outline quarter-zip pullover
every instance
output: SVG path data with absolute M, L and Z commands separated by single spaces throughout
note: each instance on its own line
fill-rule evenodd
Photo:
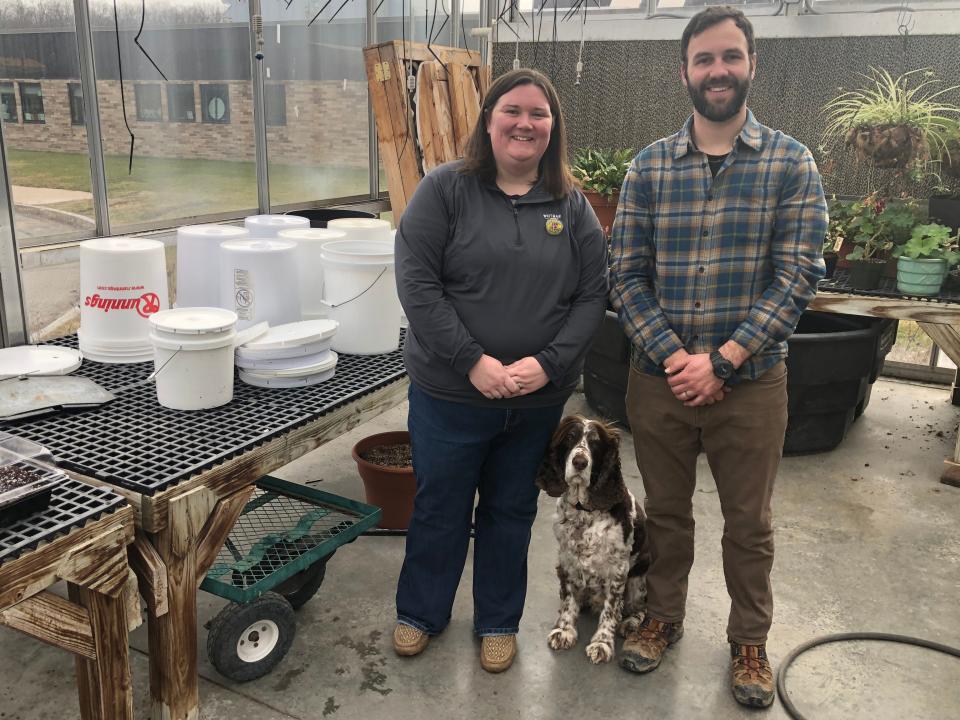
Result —
M 412 381 L 433 397 L 476 405 L 504 407 L 540 407 L 564 402 L 576 386 L 588 346 L 604 315 L 607 287 L 607 244 L 597 219 L 582 194 L 575 190 L 557 201 L 536 184 L 525 196 L 509 197 L 495 185 L 460 171 L 460 161 L 439 166 L 422 180 L 399 222 L 396 235 L 397 291 L 410 325 L 404 350 L 407 369 Z M 506 365 L 529 355 L 537 359 L 551 382 L 531 395 L 489 401 L 469 383 L 468 372 L 485 352 Z

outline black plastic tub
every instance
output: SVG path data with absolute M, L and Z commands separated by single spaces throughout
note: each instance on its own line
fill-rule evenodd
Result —
M 593 410 L 605 419 L 628 427 L 625 400 L 629 369 L 629 346 L 615 312 L 608 310 L 601 326 L 594 338 L 585 359 L 583 378 L 585 398 Z
M 290 211 L 284 214 L 294 215 L 307 218 L 310 222 L 310 228 L 326 228 L 329 221 L 334 219 L 347 218 L 376 218 L 375 214 L 365 211 L 348 209 L 332 208 L 319 208 L 317 209 L 311 209 Z
M 783 454 L 801 454 L 827 451 L 835 448 L 842 441 L 853 422 L 862 414 L 869 402 L 871 389 L 896 338 L 898 321 L 806 311 L 801 318 L 797 330 L 789 341 L 788 370 L 788 406 L 789 416 Z

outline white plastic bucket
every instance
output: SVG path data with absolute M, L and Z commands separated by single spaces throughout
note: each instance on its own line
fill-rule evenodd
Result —
M 323 274 L 320 256 L 323 243 L 346 239 L 346 233 L 335 229 L 319 228 L 305 228 L 307 229 L 283 230 L 277 236 L 279 240 L 295 242 L 297 246 L 296 252 L 300 297 L 301 317 L 316 317 L 326 312 L 323 303 Z
M 153 356 L 148 318 L 153 314 L 169 307 L 166 266 L 163 242 L 145 239 L 118 237 L 88 240 L 80 243 L 80 349 L 84 356 L 94 361 L 112 363 L 148 362 Z
M 267 321 L 272 326 L 301 320 L 298 276 L 296 264 L 296 244 L 288 241 L 261 239 L 252 239 L 221 242 L 219 267 L 220 279 L 219 306 L 234 311 L 238 317 L 237 329 L 242 329 L 261 321 Z
M 178 410 L 194 410 L 218 407 L 231 401 L 233 396 L 233 356 L 237 317 L 232 311 L 211 307 L 196 308 L 179 308 L 156 313 L 150 320 L 151 329 L 150 338 L 154 348 L 154 364 L 158 402 L 165 407 Z
M 281 230 L 309 228 L 311 223 L 307 218 L 291 215 L 266 214 L 262 215 L 249 216 L 245 218 L 244 225 L 250 236 L 256 238 L 275 238 Z
M 361 240 L 391 242 L 392 240 L 390 223 L 385 220 L 369 218 L 338 218 L 329 221 L 326 227 L 347 233 L 348 240 Z
M 332 348 L 337 352 L 362 355 L 385 353 L 398 349 L 399 343 L 401 308 L 397 294 L 393 246 L 390 241 L 342 240 L 323 244 L 321 258 L 324 268 L 324 300 L 330 318 L 339 322 L 339 328 L 333 339 Z
M 233 226 L 210 224 L 181 226 L 177 232 L 176 307 L 216 307 L 219 302 L 218 270 L 219 266 L 219 246 L 222 241 L 247 239 L 249 235 L 246 229 Z

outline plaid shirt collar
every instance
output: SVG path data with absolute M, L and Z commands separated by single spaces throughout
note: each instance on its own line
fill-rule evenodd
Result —
M 758 152 L 762 150 L 763 144 L 761 125 L 756 120 L 751 111 L 748 108 L 746 120 L 738 136 L 740 142 Z M 674 159 L 679 159 L 691 152 L 699 152 L 694 141 L 692 132 L 693 126 L 693 115 L 691 115 L 684 124 L 683 128 L 677 133 L 673 155 Z

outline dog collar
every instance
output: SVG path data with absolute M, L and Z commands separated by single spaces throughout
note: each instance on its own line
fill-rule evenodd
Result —
M 582 505 L 579 501 L 578 501 L 574 507 L 578 510 L 586 512 L 591 512 L 591 510 Z

